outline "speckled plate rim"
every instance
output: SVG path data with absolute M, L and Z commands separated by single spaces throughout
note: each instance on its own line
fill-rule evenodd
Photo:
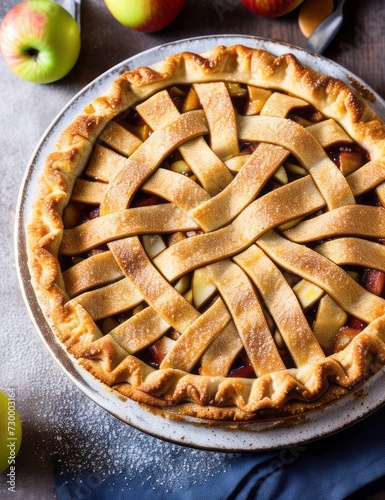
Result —
M 42 314 L 31 285 L 27 262 L 25 227 L 29 216 L 37 178 L 43 167 L 45 157 L 53 148 L 61 132 L 89 102 L 106 91 L 114 79 L 125 71 L 157 62 L 172 54 L 184 51 L 202 53 L 218 45 L 233 45 L 239 43 L 250 47 L 264 49 L 276 55 L 291 52 L 307 65 L 341 80 L 370 96 L 370 106 L 385 119 L 385 101 L 361 79 L 336 63 L 325 58 L 289 44 L 256 37 L 239 35 L 214 35 L 182 40 L 155 47 L 132 57 L 108 70 L 80 91 L 63 109 L 44 133 L 33 154 L 26 170 L 19 194 L 16 213 L 15 236 L 16 267 L 23 297 L 35 328 L 50 354 L 76 386 L 94 402 L 119 419 L 139 430 L 158 438 L 175 443 L 201 449 L 230 452 L 264 451 L 296 446 L 321 438 L 342 430 L 368 416 L 385 404 L 385 392 L 383 388 L 385 379 L 385 369 L 381 370 L 362 387 L 341 400 L 321 410 L 304 415 L 280 420 L 239 424 L 225 423 L 219 424 L 187 417 L 177 418 L 144 407 L 119 395 L 91 376 L 72 359 L 58 342 Z

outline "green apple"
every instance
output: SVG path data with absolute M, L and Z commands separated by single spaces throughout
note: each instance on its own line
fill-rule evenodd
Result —
M 0 28 L 0 51 L 7 65 L 19 78 L 38 83 L 48 83 L 56 81 L 65 76 L 74 66 L 80 53 L 81 41 L 79 28 L 74 18 L 60 5 L 50 0 L 28 0 L 17 5 L 9 11 L 3 19 Z
M 22 436 L 22 428 L 19 416 L 15 406 L 14 397 L 14 391 L 10 389 L 8 396 L 2 392 L 0 392 L 0 474 L 9 469 L 10 480 L 12 481 L 12 473 L 14 476 L 15 466 L 15 460 L 20 448 Z
M 278 17 L 286 14 L 290 12 L 300 5 L 304 0 L 241 0 L 243 4 L 251 11 L 255 14 L 266 17 Z
M 171 23 L 181 11 L 185 3 L 185 0 L 105 0 L 106 5 L 111 13 L 119 22 L 125 26 L 138 31 L 149 33 L 161 30 Z

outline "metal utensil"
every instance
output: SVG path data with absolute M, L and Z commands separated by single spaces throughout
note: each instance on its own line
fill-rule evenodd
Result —
M 76 21 L 79 27 L 80 30 L 81 26 L 81 0 L 62 0 L 61 5 L 73 16 Z
M 322 54 L 334 38 L 338 32 L 343 22 L 343 7 L 346 0 L 339 0 L 336 8 L 330 16 L 316 28 L 316 30 L 312 33 L 307 42 L 306 49 L 312 52 Z

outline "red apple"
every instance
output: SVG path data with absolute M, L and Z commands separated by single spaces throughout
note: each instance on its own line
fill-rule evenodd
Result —
M 290 12 L 300 5 L 304 0 L 241 0 L 244 6 L 251 10 L 255 14 L 266 17 L 278 17 L 286 14 Z
M 139 31 L 149 33 L 161 30 L 171 23 L 181 11 L 185 3 L 185 0 L 105 0 L 106 5 L 111 13 L 120 23 L 129 28 Z
M 72 69 L 78 58 L 81 44 L 80 31 L 74 18 L 60 5 L 49 0 L 28 0 L 17 5 L 10 10 L 3 19 L 0 28 L 0 50 L 5 62 L 14 73 L 21 78 L 32 82 L 43 83 L 48 83 L 58 80 L 63 77 Z

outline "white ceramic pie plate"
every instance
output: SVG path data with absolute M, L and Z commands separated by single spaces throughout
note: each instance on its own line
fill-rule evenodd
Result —
M 57 341 L 42 314 L 31 286 L 29 273 L 25 263 L 27 259 L 24 229 L 29 216 L 37 178 L 43 167 L 44 159 L 53 148 L 60 133 L 89 102 L 106 91 L 114 79 L 123 72 L 140 66 L 153 64 L 171 54 L 186 51 L 201 53 L 218 45 L 231 45 L 239 43 L 252 47 L 265 49 L 277 55 L 288 52 L 295 54 L 302 62 L 322 72 L 343 80 L 369 95 L 372 107 L 385 119 L 385 102 L 361 80 L 337 64 L 317 55 L 311 54 L 302 49 L 274 41 L 246 36 L 226 35 L 189 39 L 163 45 L 141 53 L 119 64 L 96 79 L 71 100 L 49 127 L 36 148 L 26 172 L 19 196 L 16 224 L 16 253 L 20 283 L 26 304 L 36 329 L 49 352 L 72 381 L 93 401 L 121 420 L 142 431 L 166 440 L 198 448 L 225 451 L 259 451 L 294 446 L 320 438 L 343 429 L 367 416 L 385 404 L 385 368 L 354 393 L 320 411 L 297 417 L 275 421 L 241 424 L 216 424 L 191 418 L 176 419 L 161 415 L 117 395 L 87 373 L 68 355 Z

